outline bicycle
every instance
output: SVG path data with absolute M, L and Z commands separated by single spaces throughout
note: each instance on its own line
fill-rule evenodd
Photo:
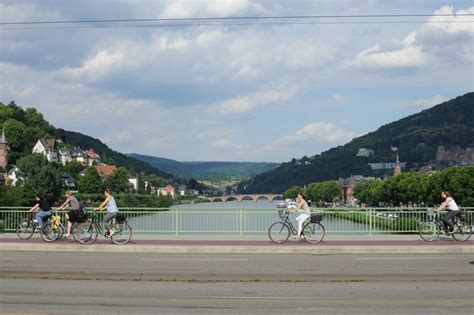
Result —
M 37 231 L 35 230 L 39 230 L 38 223 L 38 222 L 35 218 L 35 214 L 31 212 L 30 214 L 29 212 L 29 218 L 23 218 L 17 226 L 16 231 L 17 236 L 21 239 L 26 240 L 32 237 L 32 235 Z
M 424 241 L 431 242 L 438 240 L 442 231 L 445 232 L 444 224 L 441 218 L 439 213 L 435 213 L 433 208 L 427 208 L 427 214 L 430 219 L 420 223 L 419 230 L 419 235 Z M 466 221 L 461 214 L 461 213 L 454 218 L 453 217 L 453 222 L 455 229 L 454 233 L 450 235 L 457 241 L 468 241 L 472 234 L 472 228 L 470 224 Z
M 291 222 L 289 218 L 289 210 L 279 210 L 278 212 L 281 220 L 271 224 L 268 230 L 268 235 L 270 239 L 273 243 L 281 244 L 285 242 L 289 239 L 290 235 L 297 235 L 297 231 Z M 322 241 L 325 235 L 325 228 L 320 222 L 322 219 L 322 213 L 312 213 L 310 219 L 305 221 L 303 227 L 301 236 L 303 236 L 306 242 L 314 244 L 318 243 Z
M 53 210 L 53 214 L 43 225 L 41 229 L 40 234 L 43 240 L 47 242 L 50 242 L 58 240 L 62 238 L 66 229 L 62 221 L 58 210 Z M 77 241 L 76 237 L 75 232 L 77 228 L 77 223 L 72 224 L 72 230 L 71 234 L 72 234 L 75 241 Z
M 99 233 L 107 238 L 108 238 L 107 231 L 101 226 L 100 221 L 98 217 L 98 211 L 94 210 L 89 219 L 85 222 L 78 225 L 75 238 L 82 244 L 93 244 L 97 239 Z M 123 215 L 119 214 L 115 219 L 114 217 L 114 222 L 111 227 L 111 228 L 114 233 L 110 238 L 112 242 L 116 244 L 121 245 L 125 244 L 129 242 L 132 236 L 132 230 L 126 221 Z

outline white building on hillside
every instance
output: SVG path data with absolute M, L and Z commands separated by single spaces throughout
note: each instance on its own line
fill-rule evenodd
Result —
M 33 148 L 33 153 L 38 153 L 42 154 L 47 158 L 48 162 L 52 162 L 59 163 L 59 158 L 56 140 L 54 139 L 48 139 L 42 138 L 37 141 L 37 142 Z

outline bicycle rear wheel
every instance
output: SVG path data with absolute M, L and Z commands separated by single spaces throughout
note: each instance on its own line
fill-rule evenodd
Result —
M 453 238 L 458 241 L 468 241 L 472 234 L 472 229 L 471 224 L 468 224 L 470 223 L 463 221 L 465 222 L 458 223 L 454 225 L 457 227 L 457 231 L 453 234 L 452 235 Z
M 23 219 L 18 225 L 16 229 L 17 236 L 21 239 L 25 240 L 31 238 L 33 234 L 35 229 L 30 220 L 28 219 Z
M 306 224 L 303 229 L 303 233 L 306 241 L 309 243 L 315 244 L 320 242 L 324 239 L 325 233 L 325 228 L 319 223 L 311 222 L 307 224 Z
M 419 234 L 421 238 L 425 241 L 430 242 L 437 240 L 439 237 L 441 228 L 439 223 L 434 221 L 428 221 L 421 223 L 419 229 Z
M 129 242 L 132 236 L 132 230 L 130 226 L 126 223 L 115 223 L 111 228 L 111 229 L 114 233 L 111 237 L 112 242 L 116 244 L 121 245 L 125 244 Z
M 85 222 L 78 225 L 77 228 L 75 235 L 75 239 L 81 243 L 82 244 L 90 244 L 94 243 L 97 239 L 98 235 L 98 230 L 96 225 L 92 222 Z
M 280 244 L 286 242 L 290 236 L 290 230 L 287 224 L 285 224 L 282 222 L 275 222 L 269 227 L 268 231 L 268 235 L 271 241 L 274 243 Z

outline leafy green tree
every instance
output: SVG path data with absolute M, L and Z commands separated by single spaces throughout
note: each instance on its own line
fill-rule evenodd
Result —
M 128 171 L 124 168 L 122 167 L 118 167 L 115 172 L 104 181 L 104 184 L 105 188 L 109 188 L 113 190 L 114 192 L 118 193 L 127 191 L 129 187 L 129 175 Z
M 72 161 L 68 163 L 63 167 L 64 172 L 73 177 L 77 178 L 79 174 L 84 168 L 83 164 L 79 162 L 75 161 Z
M 18 160 L 17 165 L 19 172 L 19 177 L 23 178 L 23 186 L 25 190 L 25 194 L 32 197 L 36 194 L 42 195 L 51 203 L 55 202 L 60 195 L 62 187 L 61 176 L 57 166 L 50 164 L 44 156 L 40 154 L 30 154 Z
M 137 193 L 142 194 L 144 194 L 146 191 L 145 179 L 143 175 L 139 175 L 137 181 L 138 181 L 137 186 Z
M 103 186 L 101 178 L 97 171 L 95 167 L 89 167 L 86 171 L 85 175 L 84 176 L 80 176 L 78 180 L 79 191 L 82 193 L 101 193 L 103 190 Z
M 297 194 L 303 190 L 301 187 L 297 186 L 294 186 L 290 188 L 283 193 L 283 198 L 288 199 L 286 198 L 294 199 L 299 195 Z
M 313 183 L 309 185 L 306 191 L 307 195 L 309 199 L 315 202 L 325 202 L 327 203 L 334 202 L 340 199 L 340 187 L 337 181 L 326 181 L 321 183 Z

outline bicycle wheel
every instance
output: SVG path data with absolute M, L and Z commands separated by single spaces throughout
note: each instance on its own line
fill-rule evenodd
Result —
M 471 225 L 467 222 L 461 222 L 454 225 L 457 227 L 457 231 L 453 234 L 452 235 L 453 238 L 458 241 L 468 241 L 472 234 L 472 229 Z
M 35 229 L 33 225 L 31 223 L 29 219 L 23 219 L 18 225 L 16 229 L 17 236 L 21 239 L 25 240 L 31 238 L 33 234 Z
M 82 244 L 90 244 L 94 243 L 97 239 L 98 235 L 98 231 L 97 227 L 94 223 L 90 222 L 85 222 L 79 224 L 76 231 L 76 235 L 75 239 L 77 240 Z
M 319 223 L 312 223 L 310 222 L 305 225 L 303 229 L 303 234 L 305 238 L 305 240 L 309 243 L 315 244 L 320 242 L 324 239 L 325 233 L 325 228 Z
M 73 238 L 76 242 L 79 241 L 77 234 L 79 223 L 74 223 L 71 228 L 71 234 L 73 237 Z
M 428 221 L 421 223 L 419 229 L 419 234 L 421 238 L 425 241 L 430 242 L 437 240 L 439 237 L 441 228 L 438 222 L 431 221 Z
M 132 236 L 132 230 L 130 226 L 126 223 L 115 223 L 111 228 L 114 233 L 111 237 L 112 242 L 116 244 L 121 245 L 125 244 L 129 242 Z
M 282 222 L 275 222 L 269 227 L 268 231 L 268 235 L 271 241 L 274 243 L 280 244 L 286 242 L 290 236 L 290 230 L 287 224 L 285 224 Z
M 61 230 L 60 227 L 51 222 L 47 221 L 48 222 L 45 222 L 41 228 L 40 233 L 41 238 L 46 242 L 50 242 L 55 241 L 60 238 L 61 234 Z

